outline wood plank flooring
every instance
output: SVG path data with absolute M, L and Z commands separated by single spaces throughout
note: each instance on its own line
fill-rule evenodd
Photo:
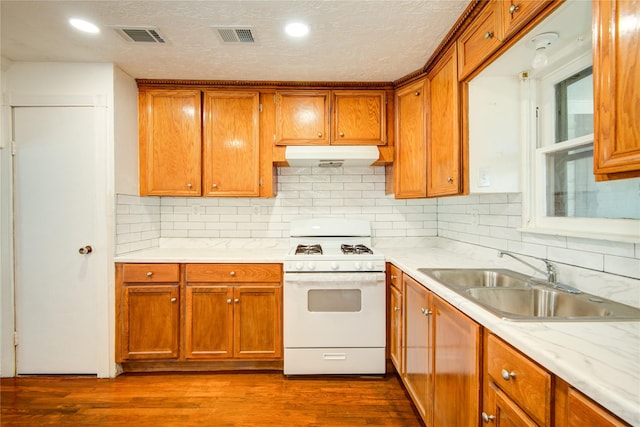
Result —
M 390 373 L 383 378 L 327 377 L 285 377 L 279 372 L 235 372 L 231 373 L 197 373 L 125 374 L 113 379 L 101 379 L 82 377 L 25 377 L 1 379 L 0 414 L 1 426 L 171 426 L 310 426 L 423 426 L 397 375 Z

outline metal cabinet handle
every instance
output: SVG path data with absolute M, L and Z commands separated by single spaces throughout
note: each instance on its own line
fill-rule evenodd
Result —
M 393 310 L 396 312 L 400 311 L 400 307 L 395 306 L 394 305 Z
M 448 177 L 447 180 L 448 183 L 453 183 L 454 179 L 452 177 Z
M 187 183 L 187 186 L 190 190 L 192 188 L 192 184 L 191 183 Z
M 509 381 L 511 378 L 515 378 L 516 374 L 514 371 L 507 371 L 506 369 L 502 369 L 501 371 L 501 375 L 502 377 L 505 381 Z
M 342 137 L 344 137 L 344 132 L 339 132 L 339 136 Z
M 432 314 L 432 311 L 428 309 L 424 309 L 426 308 L 421 307 L 421 312 L 426 316 L 428 316 Z
M 395 280 L 397 277 L 398 276 L 392 275 L 390 276 L 391 280 Z
M 318 132 L 317 135 L 320 139 L 323 135 L 323 133 L 322 132 Z
M 482 418 L 483 422 L 487 423 L 494 420 L 495 418 L 495 416 L 493 415 L 489 415 L 485 412 L 482 412 Z
M 484 38 L 486 39 L 490 39 L 494 37 L 494 32 L 487 32 L 486 34 L 485 32 Z
M 218 186 L 218 185 L 214 183 L 213 185 L 212 183 L 212 188 L 217 188 Z
M 83 255 L 84 255 L 88 254 L 92 252 L 92 246 L 88 245 L 84 246 L 86 247 L 82 247 L 79 249 L 79 253 Z
M 172 303 L 177 301 L 177 298 L 173 297 L 173 299 L 172 297 L 170 301 L 172 302 Z
M 420 91 L 415 91 L 414 94 L 415 96 L 419 96 L 420 95 Z
M 514 5 L 512 4 L 509 9 L 509 13 L 512 14 L 519 11 L 520 9 L 520 5 Z
M 226 300 L 227 304 L 230 304 L 232 301 L 230 298 Z
M 230 274 L 230 276 L 234 277 L 236 275 L 235 271 L 231 271 Z
M 234 300 L 235 303 L 239 303 L 239 299 L 237 298 L 235 299 Z
M 146 274 L 147 277 L 150 278 L 152 277 L 153 273 L 154 272 L 148 271 Z

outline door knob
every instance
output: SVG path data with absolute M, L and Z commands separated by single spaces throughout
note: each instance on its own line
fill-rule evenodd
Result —
M 79 253 L 83 255 L 84 255 L 88 254 L 92 252 L 92 247 L 89 245 L 84 246 L 86 247 L 82 247 L 79 249 Z

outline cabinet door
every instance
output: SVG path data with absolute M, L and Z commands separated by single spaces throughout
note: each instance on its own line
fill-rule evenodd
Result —
M 502 24 L 501 33 L 501 37 L 503 40 L 509 37 L 515 33 L 538 14 L 543 9 L 548 5 L 557 0 L 498 0 L 497 5 L 500 10 Z
M 498 427 L 538 427 L 538 425 L 523 411 L 501 391 L 500 391 L 492 382 L 486 395 L 487 399 L 485 406 L 485 410 L 482 415 L 484 425 L 492 425 Z
M 640 66 L 640 34 L 637 29 L 637 24 L 630 30 L 625 29 L 626 22 L 636 22 L 640 13 L 640 4 L 636 1 L 612 0 L 598 0 L 593 2 L 594 56 L 593 72 L 594 78 L 594 100 L 596 107 L 594 113 L 594 172 L 597 180 L 616 179 L 640 176 L 640 101 L 640 84 Z
M 178 357 L 179 341 L 179 285 L 157 285 L 123 286 L 122 327 L 122 360 L 159 359 L 172 359 Z
M 276 96 L 276 144 L 281 145 L 325 145 L 330 143 L 329 120 L 329 91 L 277 91 Z
M 453 45 L 428 75 L 429 85 L 427 132 L 427 197 L 433 197 L 459 194 L 463 191 L 462 178 L 462 155 L 459 120 L 460 116 L 459 101 L 459 86 L 457 76 L 457 65 L 456 46 Z
M 460 80 L 466 77 L 472 72 L 492 53 L 502 44 L 498 36 L 498 20 L 496 16 L 496 12 L 495 3 L 490 3 L 464 32 L 457 41 L 458 57 L 458 71 Z
M 259 92 L 223 91 L 205 91 L 204 96 L 204 112 L 203 135 L 204 140 L 203 155 L 203 195 L 208 196 L 259 196 L 260 163 L 259 152 Z
M 424 198 L 427 194 L 427 175 L 426 118 L 426 102 L 428 83 L 425 79 L 401 89 L 396 92 L 396 137 L 395 158 L 393 166 L 394 193 L 396 198 Z
M 477 423 L 480 410 L 480 391 L 481 387 L 480 372 L 481 350 L 480 352 L 481 329 L 478 324 L 438 297 L 433 294 L 432 299 L 433 312 L 432 316 L 433 322 L 434 367 L 433 388 L 434 426 L 470 426 Z
M 389 348 L 390 346 L 389 355 L 391 360 L 399 374 L 403 374 L 402 359 L 402 325 L 403 315 L 402 292 L 394 286 L 390 286 L 390 308 L 389 317 L 390 321 L 389 330 Z
M 280 358 L 282 353 L 282 288 L 278 286 L 240 286 L 234 289 L 234 329 L 235 345 L 234 356 L 238 358 Z
M 422 285 L 404 273 L 403 277 L 405 298 L 405 361 L 404 365 L 405 371 L 405 385 L 426 425 L 431 425 L 433 409 L 432 402 L 432 374 L 432 360 L 430 294 Z
M 193 286 L 187 285 L 185 295 L 186 301 L 185 308 L 185 336 L 186 340 L 185 355 L 187 359 L 210 358 L 229 358 L 233 356 L 233 288 L 225 286 Z
M 199 196 L 201 192 L 201 98 L 199 90 L 151 90 L 139 92 L 139 128 L 140 194 L 144 196 L 150 195 L 161 196 Z
M 333 125 L 332 144 L 359 145 L 384 145 L 386 141 L 386 118 L 385 101 L 386 95 L 384 91 L 333 91 Z

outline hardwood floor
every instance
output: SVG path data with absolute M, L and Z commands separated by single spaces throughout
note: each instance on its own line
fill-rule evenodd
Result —
M 76 426 L 310 426 L 423 426 L 397 375 L 390 373 L 384 378 L 320 377 L 301 377 L 287 378 L 278 372 L 235 372 L 229 373 L 125 374 L 113 379 L 101 379 L 82 377 L 25 377 L 1 379 L 0 412 L 0 425 L 5 426 L 71 425 Z

